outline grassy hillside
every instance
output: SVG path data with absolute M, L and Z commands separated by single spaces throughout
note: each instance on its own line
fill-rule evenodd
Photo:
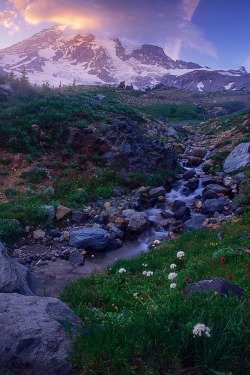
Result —
M 250 236 L 249 232 L 250 214 L 246 214 L 241 220 L 235 220 L 216 231 L 204 229 L 182 234 L 177 240 L 162 244 L 160 247 L 140 256 L 135 259 L 121 260 L 102 274 L 79 280 L 67 286 L 61 297 L 84 321 L 85 328 L 74 343 L 75 350 L 72 355 L 73 362 L 87 374 L 240 374 L 247 373 L 250 364 L 249 351 L 249 302 L 250 292 L 249 285 L 250 273 L 248 252 Z M 244 288 L 244 295 L 240 298 L 230 295 L 226 296 L 211 292 L 202 293 L 198 292 L 185 293 L 185 288 L 189 283 L 211 278 L 222 277 Z M 198 337 L 192 332 L 197 323 L 203 324 L 211 330 L 208 337 L 203 333 Z M 179 251 L 184 251 L 185 255 L 178 260 Z

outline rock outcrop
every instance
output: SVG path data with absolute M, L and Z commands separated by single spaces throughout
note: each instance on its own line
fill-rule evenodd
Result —
M 95 227 L 91 228 L 86 228 L 82 229 L 74 230 L 70 233 L 70 238 L 69 242 L 70 246 L 73 246 L 79 248 L 83 248 L 100 251 L 98 250 L 104 250 L 107 248 L 109 241 L 109 236 L 108 232 L 101 228 Z
M 2 243 L 0 243 L 0 293 L 17 293 L 25 295 L 33 295 L 36 290 L 36 280 L 34 274 L 26 267 L 22 265 L 18 262 L 10 258 L 7 252 Z
M 63 303 L 55 298 L 32 296 L 24 296 L 14 293 L 1 293 L 0 296 L 0 368 L 7 371 L 13 371 L 18 375 L 73 375 L 73 370 L 72 365 L 69 361 L 69 354 L 72 343 L 68 331 L 74 334 L 81 322 L 70 309 Z
M 223 168 L 225 173 L 230 173 L 235 172 L 243 168 L 250 163 L 250 142 L 245 142 L 247 143 L 242 143 L 236 146 L 233 151 L 229 154 L 224 163 Z

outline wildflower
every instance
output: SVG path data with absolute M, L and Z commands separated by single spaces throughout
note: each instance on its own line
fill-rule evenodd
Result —
M 175 289 L 176 287 L 176 283 L 171 283 L 170 285 L 170 289 Z
M 184 288 L 183 293 L 183 295 L 187 295 L 188 293 Z
M 147 294 L 145 294 L 144 297 L 146 299 L 150 296 Z
M 153 246 L 154 244 L 156 246 L 161 244 L 161 241 L 160 240 L 156 240 L 153 242 Z
M 230 279 L 228 280 L 232 280 L 234 277 L 234 275 L 233 274 L 229 274 L 228 278 Z
M 148 277 L 153 275 L 153 271 L 143 271 L 142 274 L 143 275 Z
M 128 275 L 127 278 L 131 278 L 131 275 Z
M 186 277 L 183 279 L 187 282 L 191 281 L 190 280 L 190 277 Z
M 148 265 L 144 263 L 141 265 L 144 267 L 148 267 Z
M 178 259 L 182 259 L 185 255 L 186 254 L 182 251 L 178 251 L 180 252 L 177 252 L 177 257 Z
M 177 267 L 177 265 L 173 263 L 173 264 L 170 265 L 170 268 L 173 269 Z
M 224 256 L 220 257 L 220 259 L 221 263 L 225 263 L 226 262 L 226 258 Z
M 126 271 L 126 269 L 124 268 L 120 268 L 118 272 L 121 273 L 125 273 Z
M 138 293 L 133 293 L 133 295 L 136 299 L 138 297 Z
M 199 323 L 197 324 L 193 327 L 193 332 L 192 330 L 193 336 L 202 336 L 200 335 L 204 334 L 204 336 L 209 337 L 211 336 L 210 331 L 211 333 L 211 329 L 210 328 L 205 326 L 204 324 Z
M 168 278 L 168 280 L 172 280 L 177 277 L 177 273 L 176 273 L 172 272 L 174 273 L 169 273 Z

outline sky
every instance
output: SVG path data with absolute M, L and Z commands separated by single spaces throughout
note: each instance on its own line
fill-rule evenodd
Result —
M 141 44 L 155 44 L 164 48 L 165 53 L 175 60 L 179 59 L 196 62 L 203 66 L 208 66 L 214 69 L 236 69 L 243 65 L 250 73 L 250 0 L 0 0 L 0 49 L 25 39 L 42 30 L 56 24 L 63 24 L 81 33 L 88 33 L 107 38 L 119 38 Z

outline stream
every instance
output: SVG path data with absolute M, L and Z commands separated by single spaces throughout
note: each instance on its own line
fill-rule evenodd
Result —
M 189 220 L 190 223 L 198 223 L 197 227 L 200 227 L 206 216 L 193 211 L 193 207 L 194 199 L 201 194 L 203 189 L 202 184 L 202 179 L 206 176 L 202 169 L 202 164 L 195 168 L 189 168 L 184 166 L 185 160 L 180 161 L 184 171 L 195 170 L 196 177 L 200 179 L 198 186 L 194 191 L 190 191 L 188 195 L 185 192 L 185 181 L 181 174 L 178 181 L 173 183 L 173 186 L 170 192 L 166 193 L 164 203 L 159 203 L 154 207 L 145 210 L 151 223 L 150 228 L 140 234 L 136 241 L 126 240 L 122 247 L 116 250 L 101 252 L 93 252 L 92 256 L 85 258 L 84 265 L 76 267 L 71 262 L 58 258 L 56 262 L 49 261 L 41 267 L 37 266 L 33 268 L 37 279 L 37 295 L 57 297 L 64 285 L 68 282 L 78 278 L 87 276 L 93 273 L 97 273 L 101 272 L 118 259 L 135 257 L 144 252 L 148 251 L 151 247 L 152 243 L 156 240 L 162 241 L 171 239 L 171 234 L 168 229 L 168 222 L 176 222 L 173 218 L 174 213 L 171 207 L 174 201 L 179 200 L 184 201 L 186 205 L 190 210 L 191 217 Z M 164 217 L 162 214 L 164 211 Z

